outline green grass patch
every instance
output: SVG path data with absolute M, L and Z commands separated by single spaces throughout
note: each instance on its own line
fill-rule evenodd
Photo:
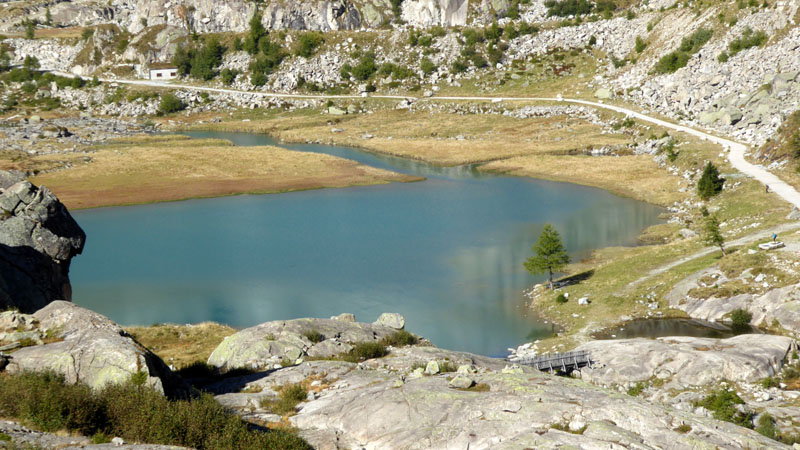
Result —
M 310 330 L 302 333 L 303 336 L 307 339 L 313 343 L 318 343 L 323 341 L 326 339 L 325 336 L 320 333 L 316 330 Z
M 639 396 L 646 388 L 647 387 L 645 383 L 641 382 L 637 382 L 634 386 L 629 387 L 627 390 L 627 394 L 634 397 Z
M 294 414 L 296 410 L 297 405 L 307 399 L 308 391 L 302 384 L 287 384 L 278 388 L 278 394 L 277 398 L 267 397 L 260 402 L 260 405 L 274 413 L 283 416 Z
M 391 335 L 386 337 L 381 341 L 383 345 L 388 346 L 399 347 L 413 345 L 417 344 L 420 340 L 416 336 L 409 332 L 404 330 L 399 330 Z

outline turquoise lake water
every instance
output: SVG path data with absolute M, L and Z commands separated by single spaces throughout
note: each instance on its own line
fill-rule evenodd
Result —
M 442 168 L 406 159 L 376 155 L 349 148 L 320 145 L 282 145 L 261 134 L 193 132 L 189 136 L 225 138 L 240 146 L 272 144 L 291 149 L 337 155 L 373 166 L 428 178 L 422 182 L 308 191 L 269 195 L 250 195 L 126 207 L 103 208 L 72 213 L 88 235 L 85 251 L 70 266 L 74 301 L 124 324 L 219 322 L 245 328 L 265 321 L 303 317 L 326 317 L 352 311 L 358 321 L 373 321 L 383 312 L 398 312 L 406 316 L 406 328 L 430 339 L 437 346 L 495 356 L 506 354 L 506 348 L 552 333 L 552 327 L 528 313 L 521 291 L 544 278 L 530 276 L 522 266 L 545 223 L 550 222 L 559 230 L 574 260 L 586 255 L 592 249 L 615 245 L 634 245 L 641 229 L 658 222 L 663 209 L 600 190 L 576 185 L 481 173 L 469 166 Z

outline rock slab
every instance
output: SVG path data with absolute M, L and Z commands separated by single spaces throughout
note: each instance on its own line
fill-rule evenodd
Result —
M 135 374 L 141 371 L 148 373 L 146 384 L 167 395 L 180 397 L 189 393 L 190 389 L 181 378 L 174 374 L 160 358 L 142 346 L 109 319 L 99 314 L 64 301 L 55 301 L 34 314 L 42 334 L 47 336 L 50 343 L 21 348 L 10 355 L 10 360 L 7 369 L 8 373 L 52 371 L 62 374 L 69 383 L 82 382 L 94 388 L 101 388 L 106 385 L 126 382 Z

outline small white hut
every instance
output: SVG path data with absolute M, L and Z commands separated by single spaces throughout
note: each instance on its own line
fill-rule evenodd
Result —
M 154 63 L 149 65 L 149 80 L 171 80 L 177 78 L 177 67 L 171 64 L 165 63 Z

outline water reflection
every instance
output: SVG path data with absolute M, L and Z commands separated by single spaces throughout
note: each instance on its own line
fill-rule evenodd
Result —
M 497 356 L 526 339 L 550 335 L 552 327 L 527 314 L 521 290 L 544 279 L 531 276 L 521 267 L 545 222 L 552 222 L 560 231 L 575 260 L 598 246 L 634 244 L 640 229 L 657 222 L 661 209 L 615 196 L 600 190 L 569 184 L 478 173 L 471 167 L 442 168 L 404 159 L 366 153 L 347 148 L 316 145 L 290 145 L 292 149 L 321 152 L 346 157 L 370 165 L 427 177 L 424 182 L 310 191 L 273 195 L 243 196 L 77 212 L 75 216 L 89 237 L 85 252 L 73 264 L 72 276 L 75 302 L 98 311 L 123 324 L 216 321 L 244 327 L 270 320 L 304 317 L 324 317 L 352 311 L 360 321 L 373 321 L 381 312 L 392 311 L 405 315 L 410 330 L 430 338 L 438 346 Z M 239 145 L 276 144 L 265 136 L 236 133 L 190 133 L 194 136 L 230 139 Z

